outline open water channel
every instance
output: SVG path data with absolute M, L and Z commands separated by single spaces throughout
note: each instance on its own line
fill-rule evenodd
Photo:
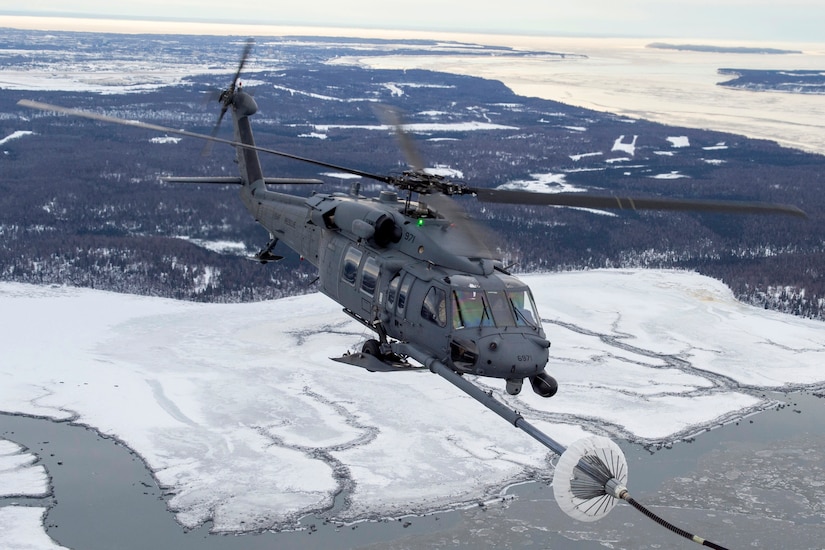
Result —
M 431 512 L 418 516 L 343 524 L 312 515 L 303 519 L 299 530 L 231 535 L 210 533 L 210 524 L 187 532 L 176 521 L 163 492 L 142 460 L 126 446 L 81 425 L 0 413 L 0 438 L 17 442 L 38 456 L 51 477 L 52 494 L 45 498 L 0 498 L 0 505 L 47 506 L 46 531 L 60 545 L 77 550 L 167 548 L 185 549 L 334 548 L 449 548 L 458 547 L 580 549 L 625 548 L 693 548 L 695 544 L 671 534 L 622 502 L 606 518 L 591 524 L 578 523 L 562 513 L 553 500 L 552 487 L 544 483 L 526 483 L 503 490 L 500 498 L 458 510 Z M 777 407 L 703 433 L 691 440 L 656 450 L 621 441 L 630 467 L 629 487 L 635 498 L 673 523 L 730 548 L 821 548 L 825 535 L 825 425 L 821 421 L 825 407 L 820 391 L 768 394 L 779 403 Z

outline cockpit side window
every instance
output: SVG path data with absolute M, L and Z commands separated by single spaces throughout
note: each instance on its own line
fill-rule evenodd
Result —
M 422 318 L 434 323 L 441 327 L 446 327 L 447 321 L 447 314 L 446 293 L 443 289 L 436 287 L 431 287 L 426 295 L 422 305 L 421 314 Z

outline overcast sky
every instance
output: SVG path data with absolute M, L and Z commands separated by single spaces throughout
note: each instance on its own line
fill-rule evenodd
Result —
M 211 20 L 235 23 L 248 22 L 281 25 L 303 25 L 500 33 L 511 34 L 709 38 L 740 40 L 756 40 L 825 41 L 825 1 L 821 0 L 521 0 L 238 0 L 72 0 L 28 0 L 0 8 L 0 14 L 39 15 L 67 14 L 100 17 L 135 17 L 155 19 Z

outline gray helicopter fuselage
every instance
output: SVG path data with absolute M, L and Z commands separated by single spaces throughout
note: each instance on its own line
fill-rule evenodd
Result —
M 343 306 L 346 312 L 383 336 L 412 344 L 461 372 L 508 379 L 520 379 L 540 373 L 547 363 L 549 346 L 527 285 L 502 269 L 495 260 L 458 256 L 449 248 L 457 232 L 454 225 L 423 204 L 399 200 L 395 192 L 383 192 L 378 199 L 340 193 L 316 194 L 306 198 L 271 191 L 260 180 L 242 188 L 243 201 L 255 217 L 272 235 L 319 268 L 319 290 Z
M 499 261 L 467 252 L 468 235 L 447 218 L 420 201 L 401 200 L 395 191 L 383 191 L 378 198 L 362 197 L 357 192 L 324 194 L 317 193 L 305 198 L 268 189 L 255 149 L 236 147 L 242 186 L 240 193 L 243 204 L 272 237 L 266 253 L 280 241 L 319 269 L 319 290 L 343 306 L 343 310 L 379 335 L 383 358 L 390 356 L 390 338 L 413 347 L 417 352 L 444 362 L 457 372 L 507 379 L 509 392 L 517 394 L 525 377 L 533 379 L 543 371 L 548 359 L 550 342 L 546 340 L 529 288 L 520 280 L 506 272 Z M 249 118 L 258 108 L 252 96 L 239 91 L 232 98 L 235 141 L 247 145 L 255 145 Z

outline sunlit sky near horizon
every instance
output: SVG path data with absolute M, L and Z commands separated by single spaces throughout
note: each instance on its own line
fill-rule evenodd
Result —
M 678 0 L 627 0 L 621 3 L 610 0 L 580 0 L 576 2 L 563 2 L 556 0 L 510 0 L 506 2 L 485 0 L 402 0 L 398 1 L 376 0 L 315 0 L 285 3 L 268 0 L 248 0 L 232 3 L 221 0 L 79 0 L 68 3 L 63 0 L 31 0 L 26 3 L 0 9 L 0 15 L 98 17 L 107 18 L 137 18 L 155 20 L 171 19 L 185 21 L 366 28 L 506 34 L 709 38 L 722 40 L 821 41 L 825 20 L 825 3 L 820 0 Z M 0 27 L 9 26 L 0 16 Z

